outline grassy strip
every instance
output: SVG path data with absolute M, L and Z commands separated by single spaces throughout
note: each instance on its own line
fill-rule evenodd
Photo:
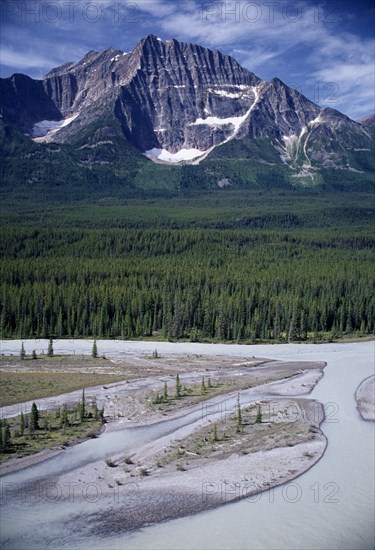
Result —
M 148 401 L 152 410 L 157 410 L 164 414 L 188 406 L 194 405 L 214 397 L 227 394 L 236 390 L 246 390 L 264 384 L 288 379 L 298 375 L 297 371 L 288 373 L 282 372 L 266 373 L 260 372 L 252 378 L 235 378 L 231 379 L 225 378 L 213 380 L 209 377 L 205 377 L 204 389 L 202 383 L 198 384 L 182 385 L 180 396 L 177 398 L 175 388 L 169 388 L 167 396 L 165 396 L 163 388 L 150 396 Z
M 64 393 L 93 386 L 117 382 L 122 380 L 126 377 L 110 374 L 103 374 L 75 372 L 59 372 L 53 371 L 43 372 L 31 370 L 30 372 L 18 372 L 0 371 L 0 406 L 5 406 L 15 404 L 21 402 L 34 400 L 45 397 L 50 397 Z M 50 368 L 52 362 L 50 358 L 43 360 L 30 361 L 31 369 L 36 369 L 41 367 Z M 97 364 L 95 359 L 86 358 L 84 363 L 81 359 L 80 364 L 83 368 L 88 365 L 93 368 Z M 58 365 L 57 360 L 52 363 Z M 4 363 L 4 358 L 0 363 Z

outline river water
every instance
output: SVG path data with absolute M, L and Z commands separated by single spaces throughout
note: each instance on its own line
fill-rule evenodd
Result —
M 9 488 L 11 483 L 19 485 L 27 481 L 69 470 L 79 464 L 105 456 L 114 449 L 125 449 L 135 442 L 150 440 L 157 435 L 166 433 L 192 419 L 176 420 L 149 428 L 127 430 L 126 443 L 119 443 L 122 432 L 108 433 L 96 440 L 88 441 L 46 462 L 2 479 L 1 539 L 3 548 L 31 548 L 165 549 L 324 549 L 371 550 L 375 547 L 374 536 L 374 423 L 363 421 L 356 408 L 354 393 L 362 380 L 374 373 L 374 342 L 347 344 L 250 346 L 225 345 L 157 343 L 158 353 L 192 353 L 213 355 L 258 356 L 284 360 L 327 361 L 324 376 L 310 395 L 325 405 L 326 420 L 321 426 L 329 442 L 324 456 L 313 468 L 292 482 L 252 498 L 245 499 L 198 515 L 148 527 L 134 533 L 108 536 L 104 539 L 93 536 L 88 529 L 69 529 L 69 518 L 105 509 L 106 502 L 52 502 L 45 499 L 35 504 L 28 499 L 13 499 Z M 151 353 L 156 343 L 99 341 L 99 351 L 109 356 L 131 353 Z M 54 344 L 55 353 L 90 353 L 92 342 L 76 341 L 59 341 Z M 2 342 L 2 354 L 19 353 L 20 341 Z M 26 351 L 47 349 L 46 342 L 25 341 Z

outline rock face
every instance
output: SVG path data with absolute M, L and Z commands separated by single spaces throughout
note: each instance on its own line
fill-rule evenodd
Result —
M 359 119 L 356 121 L 364 126 L 374 126 L 375 124 L 375 114 L 371 114 L 373 115 L 368 115 Z
M 198 46 L 180 43 L 174 40 L 164 42 L 153 36 L 149 36 L 138 44 L 133 53 L 140 60 L 137 69 L 130 83 L 122 87 L 120 95 L 116 103 L 117 111 L 126 135 L 139 148 L 144 151 L 154 148 L 163 148 L 174 154 L 182 149 L 196 148 L 205 151 L 210 147 L 222 142 L 230 132 L 229 123 L 213 124 L 209 126 L 198 123 L 202 119 L 214 116 L 224 120 L 230 117 L 240 117 L 246 112 L 255 100 L 254 88 L 260 81 L 255 75 L 244 69 L 231 57 Z
M 30 133 L 33 124 L 41 120 L 61 120 L 63 116 L 60 110 L 51 97 L 49 97 L 44 88 L 43 81 L 34 80 L 23 74 L 14 74 L 12 77 L 0 80 L 1 114 L 4 122 L 26 133 Z
M 1 102 L 0 106 L 2 121 L 39 141 L 69 142 L 80 132 L 109 113 L 117 120 L 126 139 L 148 157 L 159 162 L 200 162 L 215 148 L 232 140 L 248 137 L 255 139 L 267 139 L 279 153 L 281 161 L 304 173 L 321 167 L 350 168 L 348 157 L 356 150 L 368 150 L 371 139 L 367 121 L 359 123 L 332 109 L 323 109 L 276 78 L 268 82 L 261 81 L 256 75 L 239 65 L 232 57 L 199 46 L 171 40 L 164 41 L 150 34 L 138 43 L 132 52 L 128 53 L 110 48 L 102 52 L 91 51 L 78 63 L 67 63 L 50 71 L 42 80 L 33 80 L 24 75 L 15 75 L 0 82 Z M 98 132 L 99 137 L 103 141 L 103 132 Z

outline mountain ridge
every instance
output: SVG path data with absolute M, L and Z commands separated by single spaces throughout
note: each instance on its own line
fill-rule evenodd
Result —
M 232 57 L 204 47 L 175 40 L 164 40 L 149 34 L 139 42 L 130 53 L 112 48 L 97 52 L 91 49 L 78 63 L 69 62 L 50 70 L 42 80 L 34 80 L 26 75 L 16 74 L 0 81 L 1 100 L 0 111 L 2 122 L 25 134 L 36 143 L 70 144 L 79 141 L 81 150 L 92 154 L 80 160 L 83 164 L 112 163 L 109 153 L 115 150 L 113 139 L 122 139 L 136 148 L 141 154 L 157 163 L 176 164 L 204 164 L 214 150 L 231 142 L 244 139 L 265 140 L 277 153 L 281 165 L 289 169 L 289 180 L 305 185 L 318 183 L 324 170 L 340 170 L 364 174 L 374 169 L 366 153 L 373 148 L 370 116 L 363 121 L 355 121 L 331 108 L 322 108 L 277 78 L 266 82 L 240 64 Z M 87 130 L 96 120 L 99 124 L 91 136 Z M 118 125 L 122 132 L 113 131 L 113 124 Z M 94 147 L 98 158 L 92 161 Z M 81 134 L 86 136 L 87 142 L 82 142 Z

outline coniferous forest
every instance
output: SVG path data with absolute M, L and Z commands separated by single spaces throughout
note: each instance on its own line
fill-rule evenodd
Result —
M 115 199 L 102 194 L 72 200 L 64 196 L 57 201 L 45 192 L 38 195 L 26 191 L 3 195 L 1 254 L 1 338 L 68 337 L 186 339 L 193 341 L 278 342 L 316 341 L 349 336 L 362 336 L 374 333 L 375 311 L 373 253 L 374 199 L 371 193 L 268 189 L 263 191 L 258 188 L 150 193 L 148 197 L 122 196 Z

